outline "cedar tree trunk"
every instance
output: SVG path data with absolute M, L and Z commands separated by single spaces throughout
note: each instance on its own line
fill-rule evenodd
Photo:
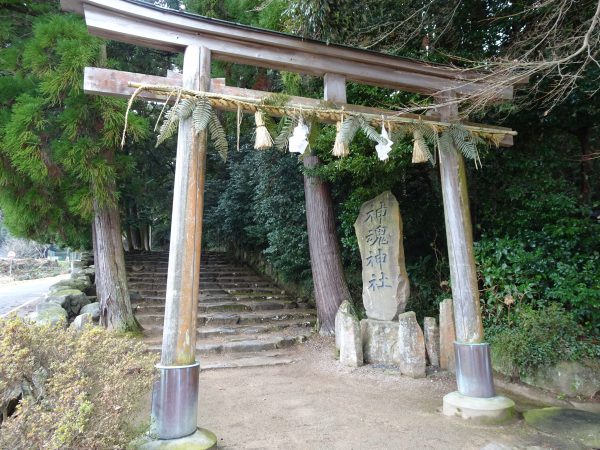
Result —
M 109 329 L 123 331 L 139 331 L 141 327 L 133 315 L 127 283 L 123 245 L 121 235 L 120 217 L 118 205 L 110 203 L 102 205 L 94 201 L 94 244 L 97 295 L 100 303 L 100 324 Z M 115 187 L 113 182 L 108 188 L 113 192 Z
M 318 177 L 304 175 L 304 180 L 307 226 L 312 273 L 319 324 L 321 334 L 333 334 L 335 327 L 335 318 L 339 305 L 345 300 L 350 300 L 350 295 L 344 275 L 338 238 L 335 223 L 333 207 L 329 185 Z M 313 168 L 320 164 L 319 158 L 313 155 L 304 155 L 304 167 Z

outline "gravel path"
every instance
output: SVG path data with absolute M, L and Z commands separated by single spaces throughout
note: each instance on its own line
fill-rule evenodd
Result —
M 579 447 L 533 430 L 521 420 L 502 426 L 480 426 L 461 419 L 445 417 L 439 412 L 444 394 L 455 390 L 454 380 L 446 375 L 436 374 L 417 380 L 401 376 L 395 372 L 381 368 L 365 367 L 353 370 L 341 366 L 334 358 L 334 342 L 330 339 L 316 337 L 298 350 L 299 363 L 283 366 L 207 371 L 201 373 L 200 390 L 199 425 L 212 431 L 219 437 L 219 449 L 344 449 L 443 449 L 478 450 L 490 444 L 507 446 L 513 448 L 575 449 Z

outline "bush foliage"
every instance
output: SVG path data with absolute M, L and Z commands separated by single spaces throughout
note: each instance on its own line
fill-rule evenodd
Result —
M 0 320 L 0 398 L 1 403 L 9 399 L 13 387 L 20 387 L 25 393 L 14 414 L 0 425 L 0 448 L 81 449 L 104 449 L 124 446 L 133 436 L 133 420 L 139 416 L 140 401 L 150 392 L 154 370 L 155 356 L 147 353 L 141 343 L 94 326 L 78 333 L 68 328 L 35 326 L 16 318 Z
M 551 366 L 561 361 L 567 361 L 590 357 L 600 357 L 600 346 L 595 345 L 591 342 L 583 342 L 579 340 L 582 330 L 574 315 L 566 311 L 559 304 L 553 303 L 542 309 L 534 309 L 530 306 L 523 307 L 516 313 L 511 315 L 511 320 L 508 325 L 504 323 L 489 328 L 488 333 L 492 348 L 492 355 L 494 366 L 516 378 L 532 374 L 536 369 L 547 366 Z

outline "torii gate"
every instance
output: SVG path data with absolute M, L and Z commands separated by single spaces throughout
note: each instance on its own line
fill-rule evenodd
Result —
M 183 73 L 160 77 L 95 68 L 85 68 L 85 93 L 129 97 L 135 90 L 127 83 L 155 84 L 256 99 L 265 98 L 270 93 L 225 86 L 223 80 L 210 80 L 211 58 L 215 59 L 324 77 L 325 99 L 348 111 L 381 114 L 382 110 L 346 104 L 345 80 L 435 96 L 446 105 L 424 119 L 446 122 L 458 121 L 458 106 L 450 100 L 458 96 L 489 92 L 489 84 L 479 81 L 477 75 L 442 66 L 306 39 L 162 8 L 136 0 L 61 0 L 62 9 L 84 15 L 90 33 L 105 38 L 168 51 L 184 53 Z M 185 119 L 179 125 L 165 314 L 159 384 L 155 388 L 153 402 L 153 428 L 160 439 L 175 439 L 192 434 L 196 431 L 199 365 L 195 359 L 196 321 L 198 300 L 207 132 L 194 135 L 190 119 Z M 491 404 L 500 400 L 501 408 L 510 408 L 510 400 L 495 396 L 488 345 L 483 342 L 483 331 L 473 249 L 473 242 L 464 163 L 456 149 L 440 153 L 440 168 L 455 318 L 458 392 L 444 397 L 444 409 L 451 411 L 472 410 L 485 416 Z M 514 132 L 505 128 L 471 124 L 504 136 L 500 145 L 511 146 Z M 495 93 L 499 101 L 513 98 L 513 87 L 506 87 Z M 319 102 L 313 99 L 292 97 L 295 104 L 317 107 Z M 165 101 L 165 96 L 144 91 L 140 96 L 148 100 Z

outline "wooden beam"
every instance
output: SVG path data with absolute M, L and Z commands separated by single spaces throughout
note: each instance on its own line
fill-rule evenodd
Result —
M 84 91 L 89 94 L 106 95 L 128 98 L 134 93 L 135 89 L 127 83 L 152 84 L 166 86 L 181 87 L 181 74 L 170 73 L 168 77 L 160 77 L 108 69 L 86 67 L 84 73 Z M 212 79 L 208 92 L 245 98 L 258 101 L 273 94 L 269 92 L 226 86 L 223 79 Z M 333 103 L 338 107 L 343 107 L 346 111 L 365 114 L 386 115 L 393 115 L 394 111 L 344 103 Z M 322 100 L 294 96 L 290 96 L 290 103 L 301 105 L 311 108 L 322 106 Z M 428 120 L 440 121 L 440 114 L 428 112 L 426 116 L 422 116 L 415 114 L 401 114 L 397 116 L 416 120 L 423 119 L 424 123 Z M 139 96 L 150 101 L 164 102 L 165 97 L 154 93 L 144 92 Z M 500 132 L 510 133 L 513 131 L 507 128 L 462 122 L 466 125 L 494 129 Z M 500 146 L 509 147 L 513 145 L 513 135 L 505 134 Z M 327 75 L 329 80 L 333 79 L 331 75 Z M 336 79 L 344 79 L 336 75 Z M 237 111 L 234 107 L 229 111 Z
M 205 169 L 206 161 L 207 137 L 206 131 L 196 134 L 193 130 L 191 117 L 180 120 L 178 134 L 169 259 L 161 363 L 166 366 L 181 366 L 195 363 L 197 310 L 199 297 L 199 284 Z M 191 46 L 185 50 L 181 85 L 190 89 L 208 89 L 210 81 L 210 53 L 208 49 Z
M 439 152 L 440 162 L 440 171 L 450 271 L 456 334 L 457 343 L 478 343 L 483 341 L 483 329 L 473 245 L 473 237 L 464 159 L 452 143 L 450 150 Z M 439 109 L 443 120 L 450 121 L 459 116 L 456 103 Z M 444 103 L 446 97 L 439 100 Z
M 327 73 L 344 75 L 350 81 L 426 94 L 449 90 L 465 95 L 490 91 L 490 84 L 475 81 L 480 75 L 445 66 L 434 65 L 412 60 L 300 38 L 293 36 L 178 12 L 130 0 L 62 0 L 63 8 L 78 12 L 84 11 L 86 22 L 91 33 L 105 38 L 158 49 L 180 52 L 188 45 L 205 46 L 210 49 L 214 59 L 322 76 Z M 496 92 L 496 98 L 503 100 L 511 99 L 514 93 L 511 86 Z

